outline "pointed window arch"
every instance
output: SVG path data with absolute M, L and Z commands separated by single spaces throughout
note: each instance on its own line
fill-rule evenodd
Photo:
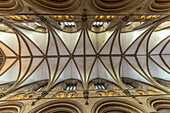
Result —
M 97 90 L 101 90 L 99 89 L 104 90 L 106 89 L 106 88 L 104 84 L 102 83 L 95 83 L 94 85 Z
M 65 91 L 66 89 L 67 91 L 70 90 L 76 90 L 77 86 L 77 84 L 67 84 Z

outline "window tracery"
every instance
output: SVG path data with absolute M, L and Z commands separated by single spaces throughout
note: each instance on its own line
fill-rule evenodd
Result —
M 99 89 L 100 91 L 100 89 L 105 90 L 106 88 L 104 84 L 102 83 L 95 83 L 94 85 L 97 90 Z
M 65 91 L 66 89 L 66 91 L 71 90 L 76 90 L 77 86 L 77 84 L 67 84 Z

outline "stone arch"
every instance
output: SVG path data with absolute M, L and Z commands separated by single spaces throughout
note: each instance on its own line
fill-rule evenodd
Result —
M 100 83 L 104 84 L 104 85 L 108 91 L 109 90 L 120 89 L 120 87 L 116 84 L 113 82 L 109 81 L 105 79 L 99 78 L 95 78 L 97 79 L 94 79 L 89 82 L 88 89 L 90 90 L 95 89 L 94 84 L 96 83 Z
M 49 80 L 43 80 L 39 81 L 32 83 L 24 85 L 20 87 L 15 90 L 17 92 L 28 92 L 37 91 L 39 88 L 44 87 L 47 85 L 48 81 Z
M 116 99 L 104 99 L 97 102 L 92 108 L 92 113 L 111 113 L 109 112 L 114 113 L 148 113 L 140 107 L 140 106 L 133 102 L 128 100 L 122 99 L 118 99 L 118 98 Z
M 83 85 L 81 81 L 76 79 L 68 79 L 63 81 L 62 81 L 54 85 L 51 89 L 51 91 L 64 91 L 66 88 L 68 83 L 69 84 L 76 84 L 76 90 L 83 90 Z
M 74 101 L 62 100 L 63 101 L 56 100 L 58 101 L 54 100 L 56 101 L 50 101 L 40 105 L 41 106 L 39 106 L 35 108 L 29 112 L 27 113 L 48 113 L 55 112 L 70 113 L 85 113 L 85 112 L 82 106 L 78 103 Z
M 147 105 L 152 109 L 157 111 L 161 113 L 169 113 L 170 111 L 170 97 L 152 97 L 147 100 Z
M 24 104 L 20 102 L 4 102 L 0 103 L 0 113 L 4 113 L 2 112 L 9 113 L 23 113 L 24 108 Z

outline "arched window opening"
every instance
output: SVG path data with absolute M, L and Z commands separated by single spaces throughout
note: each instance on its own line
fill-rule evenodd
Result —
M 132 85 L 128 83 L 126 83 L 127 86 L 132 89 L 134 89 L 136 88 Z
M 64 26 L 67 27 L 71 28 L 74 27 L 75 27 L 75 22 L 64 22 Z
M 72 98 L 76 97 L 76 93 L 74 92 L 70 92 L 68 93 L 67 94 L 67 98 Z
M 99 97 L 112 96 L 118 96 L 119 94 L 115 92 L 111 91 L 107 92 L 107 93 L 103 91 L 101 92 L 97 92 L 97 96 Z
M 22 99 L 23 97 L 23 95 L 18 95 L 11 98 L 13 100 Z
M 107 92 L 108 96 L 118 96 L 119 94 L 115 92 L 108 92 L 108 94 Z
M 34 95 L 25 95 L 23 99 L 31 99 L 33 96 Z
M 93 22 L 93 27 L 101 27 L 103 24 L 103 22 Z
M 143 91 L 138 91 L 137 90 L 138 94 L 143 95 L 147 95 L 147 92 Z
M 160 94 L 160 93 L 156 91 L 149 90 L 146 92 L 150 95 L 155 95 Z
M 55 95 L 55 98 L 63 98 L 67 95 L 64 93 L 59 93 Z
M 43 85 L 39 87 L 36 91 L 41 92 L 39 91 L 43 91 L 41 90 L 47 85 Z
M 16 95 L 9 98 L 12 100 L 16 100 L 23 99 L 29 99 L 33 98 L 34 94 L 18 94 L 20 95 Z
M 76 90 L 77 86 L 77 84 L 67 84 L 65 91 L 66 90 L 67 91 L 72 90 Z
M 102 89 L 103 90 L 107 89 L 106 88 L 104 84 L 102 83 L 95 83 L 94 85 L 97 90 L 99 89 L 100 91 Z
M 69 92 L 67 93 L 63 92 L 59 92 L 61 93 L 57 93 L 55 96 L 55 98 L 72 98 L 77 97 L 77 94 L 74 92 Z
M 100 97 L 104 97 L 108 95 L 104 92 L 97 92 L 97 96 Z

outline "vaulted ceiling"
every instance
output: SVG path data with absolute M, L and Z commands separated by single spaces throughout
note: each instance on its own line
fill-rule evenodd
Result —
M 48 90 L 57 83 L 69 79 L 77 79 L 81 81 L 84 89 L 88 89 L 88 84 L 92 79 L 101 78 L 114 82 L 120 86 L 120 88 L 125 89 L 125 87 L 122 82 L 121 78 L 124 77 L 135 79 L 155 86 L 167 92 L 170 92 L 170 90 L 164 86 L 160 85 L 154 78 L 154 77 L 170 81 L 170 36 L 169 7 L 165 3 L 169 4 L 169 1 L 157 0 L 151 2 L 146 0 L 139 0 L 137 3 L 132 0 L 94 0 L 85 2 L 80 0 L 63 0 L 59 1 L 51 0 L 21 0 L 6 0 L 0 2 L 1 21 L 0 30 L 0 77 L 0 84 L 2 84 L 14 81 L 14 85 L 9 89 L 5 93 L 27 84 L 42 80 L 48 79 L 49 82 L 45 90 Z M 82 3 L 82 2 L 86 4 L 87 8 L 94 11 L 95 14 L 90 13 L 82 11 L 78 12 L 73 10 L 81 8 L 77 5 Z M 57 25 L 65 23 L 62 22 L 75 22 L 76 26 L 76 30 L 71 31 L 72 28 L 62 28 Z M 71 20 L 67 19 L 64 20 L 58 16 L 51 15 L 50 13 L 56 14 L 54 11 L 65 14 L 72 14 Z M 106 16 L 106 10 L 107 14 L 116 16 L 118 18 L 111 20 L 104 19 L 99 12 L 100 12 Z M 105 22 L 99 28 L 92 25 L 94 21 Z M 150 19 L 149 14 L 151 13 L 152 15 L 156 14 L 159 18 Z M 142 11 L 136 6 L 141 3 Z M 16 13 L 12 16 L 3 12 Z M 24 20 L 24 15 L 29 14 L 32 16 L 26 15 L 27 19 Z M 23 4 L 30 7 L 28 8 L 23 8 Z M 6 4 L 6 8 L 5 11 L 2 4 Z M 145 18 L 141 17 L 147 13 Z M 35 24 L 39 26 L 39 28 L 35 27 Z M 126 9 L 133 7 L 128 11 Z M 75 13 L 80 14 L 82 15 L 75 15 Z M 36 11 L 40 11 L 41 15 Z M 128 22 L 132 22 L 129 26 Z M 72 9 L 71 12 L 67 10 Z M 142 21 L 145 24 L 141 24 Z

